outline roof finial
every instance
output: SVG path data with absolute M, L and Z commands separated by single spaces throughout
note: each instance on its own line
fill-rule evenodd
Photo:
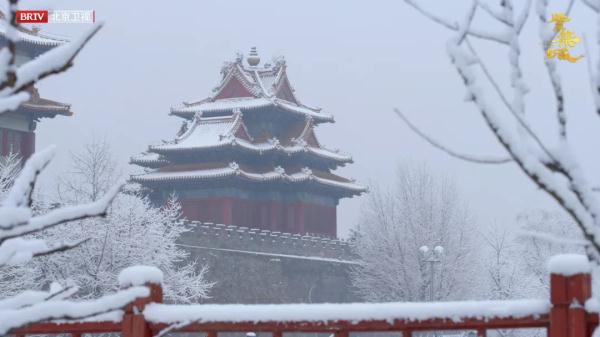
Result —
M 256 47 L 252 47 L 250 51 L 248 58 L 247 56 L 247 61 L 250 66 L 257 66 L 260 62 L 260 57 L 259 57 L 257 52 Z

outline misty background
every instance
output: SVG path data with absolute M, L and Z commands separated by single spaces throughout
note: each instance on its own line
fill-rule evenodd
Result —
M 335 124 L 322 124 L 315 130 L 323 145 L 352 154 L 355 163 L 336 171 L 341 175 L 356 178 L 359 183 L 371 186 L 388 184 L 394 180 L 398 164 L 409 162 L 425 163 L 438 173 L 452 177 L 479 225 L 512 226 L 517 213 L 532 208 L 558 209 L 546 195 L 537 190 L 513 164 L 489 166 L 462 162 L 433 148 L 409 130 L 393 112 L 394 107 L 401 109 L 417 125 L 452 148 L 474 154 L 505 155 L 471 103 L 464 103 L 465 89 L 447 57 L 445 46 L 452 33 L 423 17 L 402 1 L 184 1 L 158 2 L 152 1 L 60 0 L 20 1 L 21 9 L 93 9 L 105 26 L 81 53 L 70 71 L 43 81 L 38 86 L 42 97 L 70 103 L 75 116 L 44 120 L 37 126 L 37 149 L 49 143 L 58 145 L 58 156 L 44 176 L 43 185 L 53 188 L 55 175 L 68 174 L 69 152 L 78 150 L 93 137 L 106 139 L 111 145 L 120 164 L 128 172 L 137 168 L 128 164 L 129 157 L 145 150 L 149 144 L 173 138 L 182 120 L 169 114 L 170 106 L 207 97 L 218 83 L 223 62 L 233 60 L 237 52 L 246 53 L 255 45 L 264 63 L 281 54 L 286 58 L 290 80 L 301 102 L 321 108 L 335 117 Z M 599 171 L 598 144 L 579 135 L 600 132 L 600 124 L 593 110 L 585 59 L 575 64 L 561 62 L 560 69 L 565 85 L 566 107 L 571 115 L 569 130 L 582 164 L 589 174 Z M 526 105 L 535 108 L 527 117 L 551 144 L 556 135 L 542 132 L 554 127 L 554 101 L 541 60 L 543 56 L 538 37 L 538 19 L 532 17 L 525 28 L 522 62 L 528 83 L 533 90 L 526 98 Z M 488 42 L 472 39 L 478 51 L 508 91 L 507 48 Z M 568 29 L 595 40 L 595 16 L 579 2 L 573 9 Z M 338 209 L 338 233 L 344 237 L 357 222 L 362 199 L 343 199 Z M 426 8 L 457 21 L 462 20 L 470 1 L 419 0 Z M 42 25 L 42 32 L 73 37 L 87 27 L 82 25 Z M 479 13 L 475 24 L 488 30 L 501 30 L 501 26 L 485 19 L 486 13 Z M 562 12 L 568 1 L 551 1 L 552 7 Z M 576 55 L 585 52 L 581 44 L 572 53 Z M 525 1 L 514 1 L 519 11 Z

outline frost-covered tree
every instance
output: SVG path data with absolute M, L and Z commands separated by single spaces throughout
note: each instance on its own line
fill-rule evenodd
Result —
M 440 246 L 444 248 L 438 263 L 433 262 L 433 300 L 462 299 L 475 296 L 472 290 L 476 281 L 473 276 L 477 264 L 475 252 L 476 246 L 472 221 L 455 188 L 451 181 L 437 176 L 424 167 L 412 167 L 398 169 L 397 182 L 387 189 L 381 188 L 372 190 L 363 208 L 359 224 L 353 236 L 353 246 L 361 264 L 352 271 L 352 281 L 359 294 L 368 301 L 422 301 L 429 300 L 431 276 L 430 262 L 426 262 L 422 250 L 423 246 L 433 247 Z
M 163 208 L 154 207 L 149 200 L 130 188 L 127 193 L 121 193 L 116 196 L 110 207 L 106 217 L 76 221 L 47 231 L 43 235 L 48 242 L 88 240 L 78 248 L 45 258 L 41 258 L 29 264 L 21 271 L 23 281 L 34 279 L 38 284 L 45 285 L 55 281 L 79 287 L 78 296 L 93 298 L 108 292 L 116 290 L 118 273 L 127 266 L 140 264 L 156 266 L 164 272 L 165 278 L 163 286 L 166 298 L 173 302 L 193 302 L 207 297 L 211 284 L 204 279 L 206 268 L 200 268 L 198 273 L 196 264 L 187 262 L 188 253 L 176 244 L 178 238 L 188 230 L 180 219 L 180 207 L 174 196 Z M 93 202 L 102 196 L 119 177 L 119 170 L 106 142 L 95 140 L 84 146 L 82 152 L 72 153 L 72 168 L 69 174 L 60 180 L 59 203 L 50 203 L 50 208 L 58 204 L 74 204 L 84 202 Z
M 50 148 L 35 154 L 30 158 L 14 181 L 8 184 L 10 188 L 0 203 L 0 268 L 25 264 L 33 259 L 66 251 L 80 246 L 84 241 L 49 243 L 44 240 L 44 232 L 52 228 L 57 228 L 71 221 L 78 220 L 105 215 L 108 207 L 122 185 L 118 182 L 104 195 L 95 201 L 87 203 L 55 208 L 36 215 L 32 210 L 33 200 L 32 196 L 38 176 L 52 159 L 54 151 Z M 71 67 L 75 57 L 101 26 L 95 25 L 77 39 L 53 49 L 21 65 L 16 65 L 16 44 L 18 40 L 18 25 L 15 19 L 18 0 L 9 0 L 7 19 L 0 22 L 6 42 L 0 50 L 0 114 L 15 109 L 30 98 L 25 89 L 46 77 L 63 72 Z M 149 295 L 149 290 L 144 287 L 134 287 L 94 300 L 79 302 L 73 302 L 66 299 L 74 292 L 73 288 L 64 288 L 55 283 L 46 291 L 37 291 L 27 290 L 13 296 L 0 296 L 0 335 L 5 335 L 11 330 L 34 322 L 56 318 L 63 319 L 80 319 L 108 312 L 122 307 L 136 298 Z
M 519 258 L 515 263 L 521 263 L 523 268 L 530 277 L 528 284 L 532 288 L 530 292 L 537 297 L 548 296 L 549 288 L 549 277 L 546 264 L 549 258 L 555 255 L 569 253 L 584 253 L 585 242 L 580 232 L 577 231 L 577 226 L 571 219 L 560 213 L 541 210 L 532 210 L 522 213 L 517 217 L 517 221 L 520 231 L 517 235 L 516 240 L 518 247 L 516 254 Z
M 495 4 L 478 0 L 472 1 L 468 11 L 462 20 L 446 18 L 428 10 L 415 0 L 404 0 L 426 17 L 456 33 L 447 44 L 447 52 L 452 65 L 466 88 L 468 101 L 472 102 L 494 137 L 507 153 L 503 156 L 476 156 L 457 151 L 434 139 L 412 124 L 400 110 L 395 110 L 410 128 L 434 146 L 457 158 L 476 163 L 492 164 L 513 163 L 540 189 L 553 199 L 573 220 L 587 242 L 586 252 L 593 261 L 600 262 L 600 202 L 598 198 L 599 188 L 593 186 L 590 180 L 599 178 L 590 175 L 575 153 L 569 131 L 569 117 L 581 111 L 567 111 L 563 87 L 556 59 L 545 58 L 546 52 L 557 32 L 553 32 L 547 0 L 536 0 L 535 10 L 531 8 L 532 1 L 517 2 L 510 0 L 502 0 Z M 524 53 L 519 39 L 527 22 L 532 16 L 539 26 L 539 46 L 544 53 L 539 59 L 547 71 L 548 77 L 531 79 L 528 85 L 539 85 L 540 81 L 547 81 L 552 89 L 549 97 L 555 101 L 553 109 L 547 113 L 554 115 L 556 129 L 540 130 L 540 125 L 534 125 L 527 115 L 528 108 L 525 98 L 531 87 L 527 85 L 521 63 Z M 480 56 L 472 39 L 481 39 L 499 44 L 507 49 L 506 63 L 510 69 L 509 87 L 502 87 L 502 80 L 493 76 L 489 65 Z M 589 67 L 594 105 L 590 110 L 600 118 L 600 60 L 594 70 L 589 62 Z M 486 16 L 499 24 L 496 32 L 490 25 L 481 28 L 475 23 L 480 16 Z M 600 2 L 585 0 L 578 3 L 589 8 L 600 17 Z M 569 14 L 576 1 L 570 0 L 566 8 L 556 10 Z M 495 100 L 502 102 L 500 108 L 491 103 Z M 597 134 L 589 134 L 588 140 L 597 139 Z M 596 41 L 600 46 L 600 35 Z M 588 51 L 587 60 L 592 58 Z
M 517 218 L 518 231 L 510 230 L 505 227 L 495 226 L 481 235 L 484 245 L 483 254 L 485 276 L 483 280 L 489 286 L 484 297 L 496 300 L 507 300 L 529 298 L 537 298 L 546 299 L 549 295 L 549 277 L 546 265 L 549 258 L 557 254 L 572 253 L 583 253 L 584 242 L 580 234 L 575 231 L 576 226 L 571 219 L 557 212 L 552 212 L 541 210 L 531 210 L 521 213 Z M 494 331 L 498 335 L 504 337 L 513 337 L 522 336 L 532 337 L 545 335 L 545 331 L 537 329 L 510 329 Z
M 11 153 L 6 156 L 0 156 L 0 200 L 4 198 L 9 189 L 16 178 L 20 170 L 21 166 L 21 161 L 19 156 L 15 153 Z

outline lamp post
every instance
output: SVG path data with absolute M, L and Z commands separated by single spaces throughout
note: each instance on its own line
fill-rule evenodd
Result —
M 435 246 L 432 251 L 428 246 L 424 245 L 419 248 L 423 262 L 429 263 L 429 273 L 430 271 L 429 280 L 429 300 L 432 301 L 434 300 L 434 265 L 437 263 L 441 263 L 441 259 L 445 249 L 441 246 Z

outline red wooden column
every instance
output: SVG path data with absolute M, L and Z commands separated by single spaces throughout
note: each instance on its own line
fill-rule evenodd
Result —
M 150 303 L 162 303 L 163 297 L 162 288 L 160 284 L 151 284 L 149 283 L 145 285 L 150 288 L 150 295 L 147 297 L 137 299 L 126 307 L 122 322 L 122 337 L 152 337 L 153 335 L 148 323 L 145 320 L 143 313 L 145 306 Z
M 550 314 L 550 325 L 548 333 L 548 337 L 588 337 L 592 332 L 588 330 L 586 312 L 584 308 L 585 303 L 591 296 L 591 283 L 590 266 L 586 256 L 581 255 L 568 254 L 555 256 L 549 260 L 549 268 L 551 273 L 550 280 L 550 298 L 552 307 Z

